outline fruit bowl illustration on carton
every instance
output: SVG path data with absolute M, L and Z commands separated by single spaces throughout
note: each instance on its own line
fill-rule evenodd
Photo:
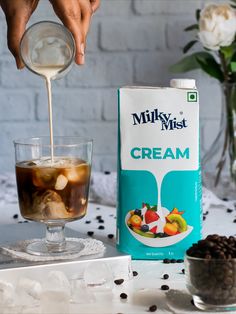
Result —
M 186 221 L 183 217 L 184 212 L 174 208 L 171 212 L 165 208 L 162 207 L 163 217 L 165 217 L 165 221 L 161 220 L 157 212 L 157 206 L 152 207 L 148 204 L 143 204 L 142 208 L 129 211 L 126 216 L 126 225 L 131 234 L 139 241 L 144 244 L 151 247 L 164 247 L 169 246 L 175 244 L 179 242 L 189 235 L 193 229 L 193 227 L 188 225 Z

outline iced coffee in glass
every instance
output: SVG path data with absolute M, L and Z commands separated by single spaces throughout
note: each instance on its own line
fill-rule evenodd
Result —
M 50 138 L 32 138 L 15 141 L 16 165 L 16 177 L 20 210 L 23 217 L 29 220 L 45 223 L 47 227 L 46 239 L 31 244 L 27 249 L 29 253 L 41 255 L 52 253 L 56 254 L 63 252 L 68 253 L 79 250 L 77 244 L 66 241 L 64 235 L 64 227 L 65 223 L 79 219 L 85 216 L 87 208 L 91 166 L 92 142 L 88 140 L 84 141 L 75 137 L 54 137 L 54 155 L 52 160 L 50 155 L 51 151 Z

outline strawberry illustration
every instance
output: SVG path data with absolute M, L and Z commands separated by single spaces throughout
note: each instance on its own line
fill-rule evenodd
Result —
M 149 224 L 158 220 L 159 219 L 159 215 L 153 210 L 150 209 L 146 211 L 145 216 L 145 220 L 146 224 Z
M 151 230 L 150 228 L 150 232 L 155 233 L 153 234 L 157 233 L 157 226 L 153 227 Z

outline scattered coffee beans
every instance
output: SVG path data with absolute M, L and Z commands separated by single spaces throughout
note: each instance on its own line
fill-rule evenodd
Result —
M 86 224 L 90 224 L 92 222 L 90 220 L 86 220 L 85 223 Z
M 182 269 L 182 274 L 185 274 L 185 269 Z
M 155 312 L 157 310 L 157 306 L 155 305 L 153 305 L 149 307 L 149 312 Z
M 101 225 L 97 228 L 100 230 L 104 230 L 106 228 L 102 225 Z
M 169 290 L 169 286 L 167 285 L 162 285 L 161 288 L 161 290 Z
M 94 234 L 94 232 L 92 231 L 88 231 L 87 234 L 89 236 L 93 236 Z
M 13 219 L 17 219 L 18 218 L 18 214 L 14 214 L 13 217 Z
M 138 272 L 137 271 L 133 271 L 133 276 L 138 276 Z
M 100 223 L 104 223 L 104 220 L 103 219 L 99 219 L 98 222 Z
M 164 265 L 165 264 L 169 264 L 171 262 L 169 258 L 168 260 L 167 258 L 163 260 Z
M 113 239 L 114 238 L 114 234 L 109 234 L 107 235 L 109 239 Z
M 127 299 L 128 297 L 126 293 L 121 293 L 120 296 L 121 299 Z
M 163 280 L 164 278 L 165 280 L 169 279 L 169 275 L 168 274 L 164 274 L 163 276 Z
M 176 262 L 179 263 L 183 263 L 185 261 L 182 259 L 177 259 Z
M 228 208 L 227 211 L 227 213 L 232 213 L 233 211 L 233 209 Z
M 113 281 L 115 282 L 114 283 L 117 285 L 121 285 L 124 281 L 124 279 L 117 279 Z

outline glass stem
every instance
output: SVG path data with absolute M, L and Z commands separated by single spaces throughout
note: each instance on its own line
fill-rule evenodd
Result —
M 48 248 L 49 252 L 60 252 L 64 251 L 66 246 L 65 233 L 64 231 L 65 227 L 64 225 L 47 225 L 46 234 L 46 244 Z

